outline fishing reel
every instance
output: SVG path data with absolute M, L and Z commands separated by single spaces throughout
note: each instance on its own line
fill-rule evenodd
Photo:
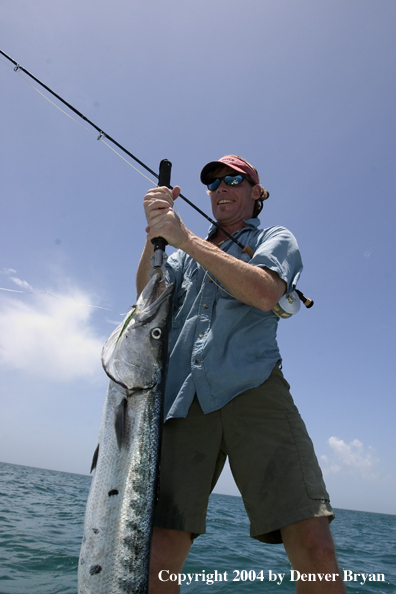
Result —
M 313 300 L 305 297 L 301 291 L 296 290 L 289 293 L 282 296 L 282 297 L 272 310 L 279 318 L 285 319 L 289 318 L 300 310 L 301 300 L 307 308 L 311 308 L 314 304 Z

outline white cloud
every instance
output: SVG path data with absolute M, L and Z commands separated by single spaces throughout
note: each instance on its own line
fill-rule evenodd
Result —
M 16 274 L 16 270 L 15 270 L 11 268 L 4 268 L 1 270 L 1 274 L 5 274 L 3 275 L 9 276 L 9 274 Z
M 33 289 L 30 284 L 26 281 L 24 281 L 16 277 L 10 277 L 8 278 L 18 286 L 25 290 L 29 291 L 33 291 Z
M 355 439 L 348 444 L 343 440 L 336 437 L 330 437 L 328 443 L 332 451 L 330 458 L 326 456 L 321 456 L 322 469 L 325 475 L 341 473 L 342 474 L 354 474 L 366 479 L 375 478 L 379 475 L 373 471 L 380 460 L 376 457 L 374 449 L 370 446 L 366 449 L 361 441 Z
M 92 317 L 93 310 L 87 306 L 90 302 L 89 296 L 78 289 L 69 289 L 66 294 L 42 295 L 35 295 L 23 298 L 15 297 L 5 297 L 0 299 L 0 365 L 13 369 L 27 372 L 48 379 L 60 381 L 69 381 L 79 378 L 93 378 L 100 367 L 100 354 L 105 338 L 98 336 L 93 326 Z M 26 287 L 31 285 L 20 280 L 20 286 Z

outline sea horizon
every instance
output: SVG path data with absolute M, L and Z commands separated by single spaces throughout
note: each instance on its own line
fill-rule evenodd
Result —
M 7 464 L 13 466 L 18 466 L 22 467 L 35 469 L 40 470 L 44 470 L 52 472 L 56 472 L 73 475 L 90 478 L 94 475 L 87 473 L 81 473 L 56 469 L 37 466 L 33 466 L 19 463 L 7 462 L 0 460 L 0 464 Z M 338 510 L 353 511 L 365 513 L 369 513 L 383 515 L 396 516 L 396 515 L 388 512 L 382 512 L 374 511 L 366 509 L 354 509 L 347 507 L 332 506 L 334 510 Z M 235 495 L 227 493 L 222 493 L 218 491 L 211 493 L 217 495 L 224 495 L 224 496 L 240 498 L 241 500 L 241 495 Z
M 91 479 L 89 475 L 4 462 L 0 462 L 0 594 L 77 594 L 77 572 L 82 539 L 85 510 Z M 235 594 L 248 594 L 262 592 L 264 580 L 266 592 L 294 593 L 299 576 L 292 568 L 282 545 L 268 545 L 251 538 L 249 534 L 249 521 L 240 496 L 214 493 L 210 496 L 206 524 L 206 532 L 195 540 L 180 576 L 181 594 L 201 594 L 214 585 L 216 594 L 228 594 L 230 586 Z M 336 547 L 340 570 L 349 593 L 364 594 L 387 594 L 396 592 L 396 516 L 392 514 L 335 508 L 336 518 L 331 527 Z

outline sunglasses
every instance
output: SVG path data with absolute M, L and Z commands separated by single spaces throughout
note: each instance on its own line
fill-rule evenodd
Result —
M 222 180 L 224 180 L 225 184 L 232 186 L 237 186 L 241 184 L 245 180 L 252 184 L 254 183 L 247 175 L 241 174 L 235 175 L 228 175 L 217 178 L 212 182 L 206 185 L 209 191 L 215 191 L 219 186 Z

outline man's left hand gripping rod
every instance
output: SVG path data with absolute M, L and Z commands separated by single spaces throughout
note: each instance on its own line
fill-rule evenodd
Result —
M 165 264 L 167 257 L 165 250 L 168 241 L 161 237 L 157 237 L 151 240 L 154 246 L 154 253 L 150 260 L 152 267 L 150 275 L 151 276 L 158 273 L 163 277 L 165 273 Z M 172 163 L 166 159 L 165 159 L 160 162 L 159 171 L 159 177 L 158 186 L 165 186 L 170 188 L 171 172 Z

